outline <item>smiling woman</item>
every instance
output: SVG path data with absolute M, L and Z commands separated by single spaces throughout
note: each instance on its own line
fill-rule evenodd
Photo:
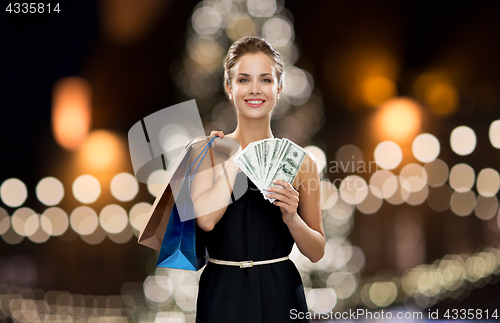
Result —
M 248 54 L 240 58 L 233 68 L 235 73 L 235 80 L 231 86 L 226 84 L 229 95 L 237 109 L 244 115 L 247 115 L 247 111 L 243 108 L 257 108 L 264 107 L 260 109 L 258 115 L 267 115 L 276 103 L 277 97 L 281 91 L 282 87 L 279 87 L 273 76 L 276 74 L 273 62 L 269 56 L 261 52 L 253 54 Z M 245 101 L 247 107 L 243 106 Z M 259 71 L 266 71 L 260 74 Z
M 224 90 L 238 111 L 244 115 L 246 115 L 244 111 L 245 103 L 247 107 L 256 108 L 264 107 L 259 110 L 261 115 L 266 115 L 275 105 L 284 85 L 284 65 L 279 53 L 268 43 L 264 40 L 256 41 L 257 38 L 247 37 L 234 43 L 228 52 L 224 64 Z
M 197 305 L 196 322 L 308 322 L 307 317 L 299 320 L 291 315 L 292 311 L 308 312 L 301 276 L 295 265 L 288 257 L 295 242 L 300 251 L 313 262 L 319 261 L 324 255 L 325 242 L 320 203 L 320 181 L 316 163 L 308 153 L 305 158 L 293 183 L 278 180 L 278 186 L 266 189 L 270 192 L 269 198 L 277 199 L 272 203 L 267 202 L 255 185 L 239 168 L 233 160 L 236 154 L 253 142 L 274 137 L 270 127 L 271 114 L 283 89 L 284 65 L 280 55 L 268 41 L 257 37 L 245 37 L 235 42 L 230 48 L 224 61 L 225 77 L 224 88 L 236 110 L 238 123 L 234 132 L 225 135 L 238 143 L 229 151 L 224 165 L 227 176 L 215 176 L 215 172 L 201 172 L 194 175 L 191 184 L 191 192 L 198 226 L 204 230 L 206 244 L 210 258 L 200 277 Z M 234 203 L 228 205 L 226 177 L 232 188 L 248 185 L 248 190 L 237 200 L 231 192 Z M 209 205 L 227 205 L 206 215 L 202 210 Z M 224 159 L 215 148 L 214 157 L 215 161 Z M 213 131 L 211 135 L 226 136 L 220 131 Z

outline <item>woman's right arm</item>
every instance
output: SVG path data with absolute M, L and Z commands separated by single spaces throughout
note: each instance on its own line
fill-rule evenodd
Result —
M 239 168 L 233 160 L 234 154 L 220 165 L 226 168 L 228 179 L 227 181 L 223 171 L 219 174 L 214 182 L 215 167 L 212 167 L 211 158 L 204 158 L 200 166 L 203 171 L 197 171 L 191 182 L 191 197 L 193 201 L 196 220 L 197 225 L 205 231 L 211 231 L 223 216 L 229 204 L 232 190 Z M 190 163 L 194 162 L 195 157 L 192 156 L 193 160 Z

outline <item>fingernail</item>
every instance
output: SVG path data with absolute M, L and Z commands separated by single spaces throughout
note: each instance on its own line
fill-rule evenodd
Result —
M 271 187 L 267 187 L 266 191 L 267 190 L 268 191 L 272 189 Z
M 273 183 L 278 183 L 278 180 L 273 180 Z
M 266 194 L 267 198 L 268 197 L 272 195 L 269 193 Z

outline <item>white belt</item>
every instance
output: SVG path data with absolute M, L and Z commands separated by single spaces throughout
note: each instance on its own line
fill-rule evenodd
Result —
M 273 263 L 283 261 L 289 259 L 289 256 L 274 259 L 259 261 L 251 261 L 253 260 L 245 261 L 229 261 L 221 260 L 210 258 L 205 256 L 205 257 L 208 261 L 213 263 L 225 265 L 238 266 L 241 268 L 247 268 L 252 267 L 255 265 L 260 265 Z

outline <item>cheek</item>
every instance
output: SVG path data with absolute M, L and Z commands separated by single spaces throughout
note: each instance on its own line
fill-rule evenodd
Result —
M 243 87 L 238 85 L 239 84 L 235 84 L 233 87 L 233 92 L 237 95 L 242 96 L 240 95 L 244 95 L 244 91 Z
M 270 87 L 266 92 L 267 96 L 273 99 L 275 99 L 275 98 L 277 94 L 277 88 L 273 87 Z

